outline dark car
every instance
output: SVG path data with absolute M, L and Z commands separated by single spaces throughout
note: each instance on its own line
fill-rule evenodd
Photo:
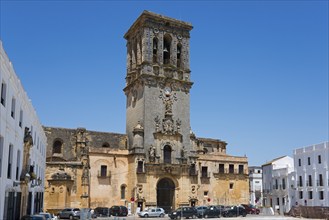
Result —
M 181 219 L 182 217 L 189 218 L 196 218 L 197 216 L 197 209 L 193 207 L 181 207 L 177 209 L 169 214 L 169 217 L 172 219 Z
M 207 208 L 207 206 L 198 206 L 196 207 L 197 211 L 197 215 L 198 217 L 202 217 L 204 213 L 204 212 Z
M 226 217 L 234 217 L 241 216 L 245 217 L 247 214 L 247 213 L 244 207 L 240 206 L 234 206 L 229 209 L 224 210 L 222 213 L 223 216 Z
M 45 220 L 46 218 L 42 215 L 26 215 L 22 217 L 21 220 Z
M 61 210 L 58 214 L 58 218 L 61 219 L 80 219 L 80 209 L 78 208 L 68 208 Z
M 105 207 L 98 207 L 94 209 L 94 214 L 98 217 L 109 217 L 111 216 L 110 209 L 111 208 Z
M 215 217 L 217 218 L 218 216 L 218 219 L 221 215 L 221 210 L 215 206 L 209 206 L 204 212 L 203 214 L 204 218 L 210 218 Z M 201 217 L 200 215 L 199 217 Z
M 124 206 L 112 206 L 110 210 L 110 214 L 113 216 L 127 216 L 128 214 L 128 209 Z
M 250 214 L 258 214 L 260 213 L 260 209 L 259 209 L 254 206 L 250 204 L 251 205 L 243 204 L 241 205 L 245 208 L 247 213 Z

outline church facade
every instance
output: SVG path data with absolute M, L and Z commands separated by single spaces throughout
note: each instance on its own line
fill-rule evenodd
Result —
M 150 206 L 157 206 L 169 211 L 180 206 L 189 206 L 217 204 L 226 205 L 249 203 L 248 161 L 246 157 L 231 156 L 226 154 L 226 142 L 217 139 L 199 138 L 191 131 L 190 122 L 190 90 L 192 86 L 189 53 L 190 32 L 192 28 L 192 24 L 145 11 L 137 19 L 124 36 L 127 41 L 127 65 L 126 84 L 124 90 L 126 97 L 126 134 L 120 134 L 91 131 L 82 128 L 72 129 L 44 127 L 48 142 L 47 146 L 47 160 L 45 196 L 45 209 L 54 212 L 66 207 L 79 207 L 83 208 L 108 207 L 115 205 L 126 205 L 133 213 L 137 207 L 143 209 Z

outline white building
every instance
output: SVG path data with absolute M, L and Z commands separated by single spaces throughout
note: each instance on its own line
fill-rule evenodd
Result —
M 289 211 L 295 198 L 294 191 L 294 165 L 293 158 L 286 156 L 282 156 L 284 157 L 277 158 L 263 165 L 262 164 L 263 174 L 263 205 L 266 207 L 272 207 L 276 213 L 283 214 Z
M 325 142 L 323 143 L 314 145 L 297 149 L 294 150 L 294 161 L 296 173 L 296 178 L 297 182 L 296 186 L 296 205 L 315 206 L 329 206 L 329 175 L 328 171 L 329 161 L 329 142 Z
M 262 204 L 263 198 L 262 191 L 262 167 L 256 166 L 252 166 L 247 169 L 249 169 L 249 173 L 250 199 L 250 204 L 258 206 L 261 206 Z
M 19 219 L 23 215 L 37 212 L 42 209 L 44 188 L 43 183 L 45 167 L 46 136 L 39 121 L 36 113 L 19 79 L 15 73 L 13 66 L 3 48 L 1 40 L 0 43 L 0 94 L 1 98 L 0 107 L 0 219 L 14 220 Z M 27 136 L 33 139 L 33 143 L 23 139 Z

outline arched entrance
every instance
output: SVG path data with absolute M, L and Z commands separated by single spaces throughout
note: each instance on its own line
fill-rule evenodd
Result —
M 167 212 L 165 213 L 170 213 L 172 210 L 174 201 L 175 189 L 175 185 L 173 181 L 170 179 L 168 178 L 164 178 L 160 180 L 157 185 L 157 206 L 162 208 Z

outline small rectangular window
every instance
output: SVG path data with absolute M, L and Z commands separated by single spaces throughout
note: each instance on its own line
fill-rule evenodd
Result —
M 204 191 L 204 196 L 208 196 L 208 191 Z
M 17 150 L 17 154 L 16 169 L 16 180 L 19 180 L 19 176 L 20 166 L 20 150 Z
M 0 178 L 2 175 L 2 166 L 3 158 L 2 160 L 3 156 L 3 150 L 4 138 L 0 136 Z
M 324 191 L 319 191 L 319 200 L 324 200 Z
M 284 183 L 286 183 L 285 179 L 282 179 L 282 189 L 286 189 L 286 184 Z
M 224 173 L 224 164 L 219 164 L 219 173 Z
M 312 186 L 312 175 L 308 175 L 308 186 Z
M 308 159 L 308 165 L 311 165 L 311 160 L 309 156 Z
M 230 189 L 233 189 L 234 187 L 234 183 L 230 183 L 229 186 Z
M 318 163 L 321 164 L 321 155 L 318 155 Z
M 15 113 L 16 99 L 14 98 L 12 98 L 11 113 L 11 117 L 14 118 L 15 118 Z
M 301 165 L 301 159 L 298 159 L 298 164 L 300 168 Z
M 322 174 L 319 174 L 318 186 L 323 186 L 323 181 Z
M 298 186 L 302 187 L 303 185 L 302 176 L 299 176 L 299 181 Z
M 234 164 L 229 164 L 229 173 L 234 173 Z
M 4 106 L 6 106 L 6 84 L 4 83 L 2 83 L 1 88 L 1 104 Z
M 100 174 L 101 177 L 106 177 L 107 175 L 107 166 L 105 165 L 101 165 L 101 169 Z
M 313 191 L 308 191 L 308 199 L 313 199 Z
M 303 191 L 299 191 L 299 199 L 303 199 Z
M 7 174 L 7 178 L 10 179 L 11 179 L 12 173 L 12 168 L 13 152 L 13 146 L 11 143 L 9 146 L 8 161 Z
M 208 176 L 208 167 L 204 166 L 202 168 L 202 176 L 201 177 L 207 178 Z
M 144 172 L 143 165 L 143 161 L 138 161 L 137 172 L 139 173 L 143 173 Z
M 239 165 L 238 169 L 239 169 L 238 173 L 239 171 L 239 174 L 243 174 L 244 172 L 244 166 L 243 165 Z
M 19 127 L 23 128 L 22 127 L 23 119 L 23 112 L 24 111 L 20 110 L 19 123 Z

